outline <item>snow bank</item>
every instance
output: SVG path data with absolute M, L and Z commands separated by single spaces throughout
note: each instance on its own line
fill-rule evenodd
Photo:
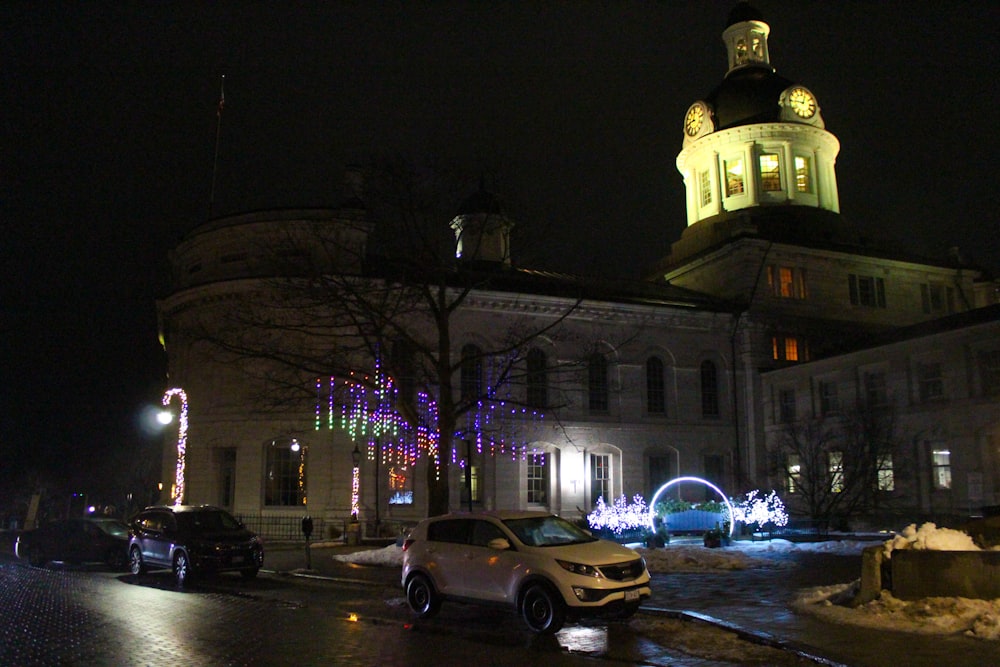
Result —
M 938 528 L 935 523 L 927 522 L 917 528 L 915 524 L 910 524 L 892 539 L 885 542 L 885 556 L 891 559 L 891 551 L 899 549 L 929 550 L 946 551 L 981 551 L 980 547 L 977 546 L 969 535 L 961 531 L 945 528 Z
M 401 567 L 403 563 L 403 552 L 402 548 L 393 544 L 381 549 L 367 549 L 345 554 L 334 555 L 332 558 L 338 561 L 357 564 Z

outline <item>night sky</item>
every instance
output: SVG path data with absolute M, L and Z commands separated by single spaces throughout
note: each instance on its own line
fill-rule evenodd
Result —
M 0 484 L 8 484 L 27 468 L 80 484 L 117 464 L 145 438 L 137 423 L 143 406 L 156 403 L 168 385 L 156 334 L 155 298 L 165 292 L 167 252 L 181 236 L 209 215 L 220 81 L 226 76 L 214 214 L 271 207 L 323 207 L 340 203 L 343 165 L 392 152 L 497 175 L 510 210 L 522 227 L 546 230 L 551 268 L 633 276 L 667 252 L 685 226 L 684 188 L 675 166 L 684 111 L 720 83 L 727 67 L 721 35 L 733 1 L 272 3 L 256 2 L 8 2 L 0 3 L 0 257 L 3 265 L 0 356 Z M 900 239 L 897 248 L 939 256 L 958 245 L 966 259 L 1000 272 L 1000 183 L 992 166 L 1000 157 L 997 123 L 1000 5 L 994 1 L 754 1 L 771 27 L 770 55 L 779 74 L 808 86 L 817 96 L 828 128 L 842 141 L 837 167 L 842 213 L 874 235 Z

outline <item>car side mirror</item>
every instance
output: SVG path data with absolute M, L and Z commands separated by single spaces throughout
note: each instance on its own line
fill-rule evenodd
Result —
M 510 542 L 504 538 L 493 538 L 488 543 L 488 547 L 495 550 L 509 550 L 511 546 Z

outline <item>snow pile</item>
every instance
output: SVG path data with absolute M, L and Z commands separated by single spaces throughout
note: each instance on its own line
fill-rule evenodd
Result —
M 737 547 L 712 549 L 693 545 L 670 545 L 661 549 L 635 549 L 646 559 L 647 569 L 651 573 L 705 571 L 710 570 L 740 570 L 761 567 L 774 567 L 778 565 L 773 561 L 752 557 L 745 551 Z
M 945 528 L 939 528 L 933 523 L 927 522 L 917 528 L 915 524 L 911 524 L 892 539 L 885 542 L 885 556 L 891 559 L 891 551 L 899 549 L 929 550 L 946 551 L 981 551 L 969 535 L 961 531 Z
M 388 566 L 401 567 L 403 563 L 403 552 L 402 548 L 394 544 L 381 549 L 365 549 L 350 553 L 334 555 L 332 559 L 343 562 L 367 565 Z

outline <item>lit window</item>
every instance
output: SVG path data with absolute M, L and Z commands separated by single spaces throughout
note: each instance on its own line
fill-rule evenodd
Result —
M 787 458 L 787 467 L 786 467 L 788 487 L 788 493 L 797 493 L 800 487 L 801 469 L 800 457 L 796 454 L 789 454 Z
M 796 156 L 794 159 L 795 166 L 796 188 L 798 192 L 807 193 L 812 193 L 813 189 L 811 171 L 811 163 L 810 159 L 802 156 Z
M 732 161 L 728 160 L 724 162 L 726 177 L 726 196 L 732 196 L 745 193 L 743 160 L 740 158 Z
M 745 39 L 741 38 L 737 40 L 736 45 L 735 54 L 736 64 L 744 64 L 748 59 L 748 51 Z
M 770 291 L 775 297 L 794 299 L 806 299 L 805 270 L 797 267 L 789 267 L 770 264 L 767 268 L 767 278 Z
M 701 206 L 704 207 L 712 203 L 712 194 L 710 174 L 708 170 L 704 170 L 699 173 L 699 185 L 701 200 Z
M 756 60 L 761 61 L 764 59 L 763 47 L 764 43 L 764 37 L 762 33 L 756 32 L 750 32 L 751 44 L 751 48 L 753 55 Z
M 894 491 L 894 477 L 892 459 L 891 454 L 883 454 L 879 456 L 877 463 L 877 487 L 879 491 Z
M 300 506 L 306 503 L 306 448 L 299 445 L 296 440 L 290 441 L 272 441 L 267 449 L 266 472 L 264 483 L 265 505 L 276 506 Z
M 787 336 L 777 335 L 772 337 L 772 355 L 774 360 L 779 361 L 790 361 L 795 362 L 808 360 L 807 348 L 805 342 L 794 336 Z
M 762 154 L 759 158 L 762 191 L 781 191 L 780 167 L 777 154 Z
M 527 463 L 527 502 L 530 504 L 545 505 L 547 501 L 547 494 L 549 483 L 547 454 L 538 454 L 530 457 Z
M 917 376 L 920 401 L 927 401 L 942 398 L 944 394 L 942 367 L 941 363 L 931 363 L 929 364 L 918 364 L 917 369 Z
M 835 451 L 829 453 L 828 463 L 829 462 L 828 468 L 831 492 L 836 493 L 842 492 L 844 488 L 843 465 L 843 453 Z
M 591 474 L 591 506 L 596 505 L 598 498 L 603 498 L 609 502 L 611 497 L 610 480 L 610 455 L 591 454 L 590 458 Z
M 952 483 L 950 457 L 950 451 L 943 449 L 932 449 L 932 482 L 935 489 L 950 489 Z
M 389 492 L 388 505 L 413 505 L 413 481 L 412 470 L 405 466 L 391 466 L 387 471 L 389 487 Z

